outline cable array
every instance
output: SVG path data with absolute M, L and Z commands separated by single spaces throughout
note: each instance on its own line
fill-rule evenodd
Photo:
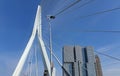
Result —
M 80 19 L 80 18 L 84 18 L 91 17 L 96 15 L 105 14 L 106 13 L 115 11 L 120 10 L 120 7 L 116 7 L 114 8 L 105 10 L 96 12 L 94 13 L 82 16 L 77 17 Z M 109 33 L 120 33 L 120 31 L 118 30 L 80 30 L 77 32 L 95 32 L 100 33 L 98 32 Z M 66 7 L 65 7 L 53 15 L 54 16 L 56 17 L 57 16 L 61 14 L 69 9 L 75 5 L 82 0 L 78 0 L 74 2 Z M 116 57 L 103 53 L 96 51 L 95 52 L 95 53 L 105 56 L 111 59 L 113 59 L 119 61 L 120 61 L 120 59 Z M 78 9 L 79 8 L 84 7 L 84 6 L 89 4 L 90 3 L 94 1 L 95 0 L 89 0 L 89 1 L 82 5 L 77 7 L 76 9 L 73 9 L 69 11 L 70 13 L 75 11 L 74 10 Z M 59 64 L 62 65 L 56 55 L 52 52 L 52 53 L 54 56 L 55 58 L 56 56 L 56 60 L 57 59 Z M 48 5 L 47 7 L 47 5 L 49 4 L 46 3 L 47 4 L 45 8 L 45 13 L 47 10 Z M 46 43 L 46 47 L 50 50 L 50 49 Z M 43 3 L 45 4 L 45 2 Z M 45 6 L 46 5 L 44 5 L 44 6 Z M 63 13 L 63 15 L 64 15 L 64 14 Z M 48 39 L 48 41 L 49 41 L 49 40 Z M 57 46 L 57 45 L 56 44 L 56 46 Z M 59 47 L 59 46 L 58 45 L 58 47 Z
M 75 5 L 80 1 L 82 0 L 76 0 L 76 1 L 66 7 L 62 10 L 55 14 L 54 16 L 56 16 L 62 13 L 70 8 Z
M 83 16 L 78 17 L 80 18 L 85 18 L 91 16 L 102 14 L 114 11 L 119 10 L 120 10 L 120 7 L 118 7 L 110 9 L 97 12 L 87 15 Z
M 120 61 L 120 59 L 109 55 L 96 51 L 95 52 L 97 53 L 107 57 L 115 60 Z

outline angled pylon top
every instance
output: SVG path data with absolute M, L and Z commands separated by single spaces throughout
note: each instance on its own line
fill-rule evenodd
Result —
M 42 37 L 41 24 L 41 7 L 42 6 L 38 5 L 36 16 L 34 24 L 33 30 L 32 34 L 36 34 L 37 30 L 38 31 L 38 35 L 41 37 Z

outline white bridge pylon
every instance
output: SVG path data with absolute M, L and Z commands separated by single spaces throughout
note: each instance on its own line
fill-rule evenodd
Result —
M 50 63 L 46 50 L 45 45 L 42 39 L 42 32 L 41 27 L 42 29 L 41 22 L 41 7 L 39 4 L 37 11 L 35 20 L 33 30 L 31 36 L 25 49 L 21 57 L 15 70 L 12 76 L 20 76 L 20 74 L 24 66 L 26 60 L 28 56 L 32 45 L 36 36 L 37 35 L 39 43 L 41 49 L 41 53 L 43 54 L 41 54 L 43 59 L 44 69 L 48 71 L 48 76 L 52 76 L 50 75 L 55 76 L 50 73 L 56 73 L 54 72 L 55 71 L 51 72 L 51 68 Z

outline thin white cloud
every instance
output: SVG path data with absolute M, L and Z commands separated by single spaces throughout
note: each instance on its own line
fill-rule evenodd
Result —
M 97 49 L 96 51 L 104 52 L 109 51 L 118 47 L 120 47 L 120 44 L 118 43 L 114 43 L 107 45 Z
M 111 68 L 104 69 L 103 73 L 104 75 L 105 76 L 120 76 L 120 68 L 113 67 Z
M 113 60 L 108 60 L 103 57 L 101 57 L 101 61 L 102 59 L 105 60 L 105 62 L 102 62 L 102 65 L 105 65 L 105 66 L 102 66 L 103 69 L 103 76 L 120 76 L 120 66 L 118 62 L 115 63 L 113 63 Z M 113 44 L 109 44 L 109 45 L 104 46 L 96 50 L 95 50 L 100 52 L 114 51 L 117 48 L 119 49 L 120 45 L 119 43 L 113 43 Z M 108 63 L 106 64 L 106 63 Z M 107 61 L 107 62 L 106 61 Z M 113 64 L 112 64 L 113 63 Z M 110 64 L 110 65 L 109 65 Z

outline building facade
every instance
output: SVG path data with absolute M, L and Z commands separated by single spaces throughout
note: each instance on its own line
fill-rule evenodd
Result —
M 95 57 L 96 63 L 96 75 L 99 76 L 103 76 L 102 72 L 101 63 L 99 58 L 97 54 Z
M 89 46 L 85 47 L 77 46 L 64 46 L 63 49 L 63 65 L 65 69 L 66 69 L 70 76 L 97 76 L 96 65 L 97 67 L 94 53 L 94 51 L 93 47 Z M 68 76 L 64 70 L 63 71 L 63 76 Z

